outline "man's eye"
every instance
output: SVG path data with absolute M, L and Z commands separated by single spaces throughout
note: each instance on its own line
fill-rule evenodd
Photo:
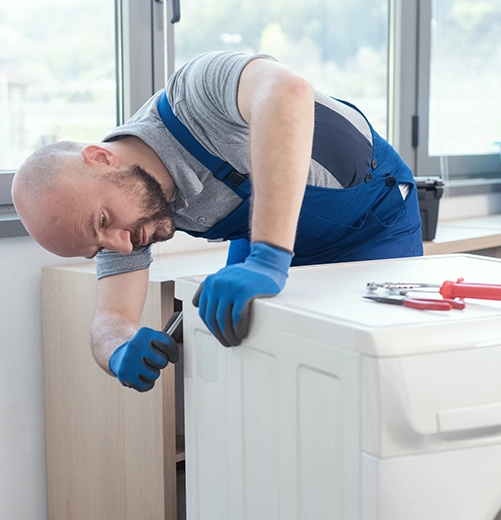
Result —
M 105 227 L 106 223 L 106 218 L 104 214 L 104 212 L 101 216 L 101 227 Z

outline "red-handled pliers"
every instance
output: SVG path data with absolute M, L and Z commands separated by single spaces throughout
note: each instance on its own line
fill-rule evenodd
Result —
M 368 291 L 375 291 L 380 288 L 385 289 L 391 293 L 395 294 L 404 295 L 410 292 L 438 292 L 444 299 L 465 298 L 493 300 L 501 300 L 501 285 L 481 283 L 474 283 L 464 282 L 464 278 L 460 278 L 455 282 L 448 280 L 441 284 L 425 283 L 387 282 L 382 283 L 372 282 L 367 284 Z
M 380 303 L 382 303 L 405 306 L 408 307 L 421 310 L 436 310 L 447 311 L 453 309 L 459 309 L 461 310 L 465 308 L 465 304 L 463 300 L 447 299 L 408 298 L 390 297 L 385 297 L 373 295 L 367 295 L 363 297 Z

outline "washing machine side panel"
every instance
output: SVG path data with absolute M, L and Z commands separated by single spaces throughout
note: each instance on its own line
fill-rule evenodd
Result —
M 196 314 L 187 309 L 185 313 L 185 386 L 188 520 L 231 520 L 238 518 L 249 520 L 310 520 L 358 520 L 360 516 L 360 359 L 358 354 L 315 342 L 284 331 L 258 325 L 254 327 L 248 339 L 239 347 L 226 349 L 207 331 Z
M 288 371 L 291 377 L 290 384 L 294 386 L 294 393 L 289 395 L 288 385 L 283 385 L 282 389 L 288 397 L 290 409 L 290 420 L 283 424 L 284 430 L 293 428 L 297 437 L 293 445 L 283 447 L 282 468 L 293 448 L 296 455 L 295 467 L 289 467 L 294 478 L 286 489 L 288 494 L 293 493 L 298 497 L 296 509 L 281 517 L 285 519 L 292 518 L 307 520 L 313 518 L 322 520 L 343 519 L 360 519 L 360 359 L 358 354 L 351 353 L 289 334 L 280 333 L 284 342 L 283 354 L 289 359 L 294 360 Z
M 195 326 L 190 317 L 190 311 L 184 310 L 184 317 L 185 431 L 187 515 L 190 520 L 213 519 L 211 518 L 229 519 L 227 492 L 229 483 L 227 465 L 228 452 L 227 447 L 228 438 L 226 429 L 228 404 L 228 368 L 225 356 L 220 355 L 217 342 L 207 331 Z
M 366 452 L 378 456 L 382 454 L 382 445 L 381 396 L 380 373 L 378 359 L 370 356 L 361 356 L 361 436 L 362 450 Z
M 274 352 L 257 348 L 236 347 L 235 351 L 241 360 L 241 379 L 233 388 L 240 396 L 239 408 L 235 408 L 232 414 L 228 416 L 228 424 L 236 419 L 242 421 L 240 448 L 243 452 L 237 457 L 243 459 L 243 466 L 234 468 L 235 476 L 239 471 L 242 484 L 242 493 L 245 500 L 241 514 L 231 518 L 280 518 L 280 451 L 282 439 L 280 433 L 280 424 L 283 419 L 280 394 L 281 374 L 285 367 L 279 366 L 279 360 Z M 229 468 L 233 467 L 233 458 L 229 463 Z

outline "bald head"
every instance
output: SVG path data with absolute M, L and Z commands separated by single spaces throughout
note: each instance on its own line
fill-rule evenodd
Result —
M 25 160 L 18 169 L 14 177 L 12 188 L 12 198 L 18 215 L 31 236 L 47 249 L 58 254 L 53 247 L 48 247 L 44 239 L 48 223 L 60 203 L 57 196 L 60 191 L 60 186 L 66 184 L 70 178 L 84 177 L 89 174 L 88 168 L 82 158 L 82 151 L 87 144 L 68 141 L 62 141 L 44 147 L 36 151 Z
M 136 249 L 157 241 L 169 239 L 173 235 L 174 227 L 169 202 L 176 188 L 164 166 L 165 174 L 164 180 L 168 188 L 165 192 L 160 182 L 137 164 L 129 165 L 123 162 L 123 157 L 140 155 L 145 162 L 155 166 L 155 160 L 149 161 L 147 145 L 139 143 L 139 152 L 146 146 L 146 153 L 137 153 L 137 146 L 130 151 L 130 138 L 108 143 L 94 144 L 62 142 L 47 146 L 32 154 L 19 168 L 14 178 L 12 194 L 16 209 L 29 234 L 44 248 L 60 256 L 92 256 L 102 248 L 127 254 Z M 158 165 L 161 160 L 154 154 Z
M 63 177 L 68 175 L 70 171 L 74 174 L 83 171 L 85 167 L 83 161 L 79 160 L 85 144 L 68 141 L 62 141 L 44 147 L 36 151 L 25 160 L 18 169 L 14 177 L 12 192 L 14 203 L 18 212 L 23 206 L 23 202 L 29 197 L 34 197 L 54 188 L 54 187 Z

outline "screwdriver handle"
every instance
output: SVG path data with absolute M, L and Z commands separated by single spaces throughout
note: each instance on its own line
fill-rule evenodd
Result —
M 182 311 L 175 311 L 171 316 L 167 322 L 163 330 L 166 334 L 172 337 L 176 342 L 179 341 L 183 331 L 183 315 Z
M 439 291 L 444 298 L 467 298 L 493 300 L 501 300 L 501 285 L 476 283 L 464 283 L 463 278 L 459 278 L 457 282 L 445 281 L 442 285 Z

